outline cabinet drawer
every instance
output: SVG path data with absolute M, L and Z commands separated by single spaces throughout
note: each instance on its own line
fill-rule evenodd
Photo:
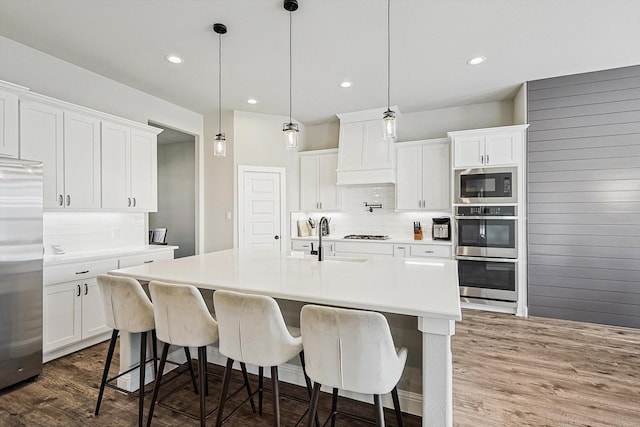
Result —
M 317 241 L 315 242 L 308 241 L 292 240 L 291 245 L 291 249 L 295 251 L 307 251 L 307 252 L 311 251 L 311 246 L 313 243 L 314 249 L 317 248 Z
M 412 257 L 432 257 L 451 258 L 451 247 L 443 245 L 410 245 L 410 253 Z
M 136 266 L 148 263 L 157 262 L 161 261 L 174 259 L 174 254 L 172 249 L 168 251 L 157 252 L 146 254 L 129 256 L 120 258 L 119 261 L 119 268 L 124 268 Z
M 43 281 L 44 285 L 49 285 L 59 283 L 87 279 L 99 275 L 118 268 L 118 263 L 117 259 L 110 259 L 106 260 L 69 264 L 56 266 L 45 266 L 43 270 Z
M 346 253 L 366 254 L 377 255 L 386 255 L 393 256 L 393 245 L 389 244 L 352 242 L 341 242 L 334 242 L 334 250 L 336 254 L 345 252 Z

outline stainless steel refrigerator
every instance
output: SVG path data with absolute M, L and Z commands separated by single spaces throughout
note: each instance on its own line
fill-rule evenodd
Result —
M 17 161 L 0 158 L 0 389 L 40 374 L 42 370 L 42 324 L 43 286 L 42 273 L 43 251 L 43 189 L 42 166 L 41 162 Z

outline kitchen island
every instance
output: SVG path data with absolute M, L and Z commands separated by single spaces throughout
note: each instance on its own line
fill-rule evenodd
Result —
M 450 260 L 436 260 L 385 258 L 360 259 L 346 258 L 328 258 L 322 262 L 309 258 L 294 257 L 282 252 L 258 251 L 243 249 L 228 250 L 112 271 L 110 274 L 132 277 L 144 282 L 153 280 L 190 284 L 204 290 L 222 289 L 269 296 L 287 300 L 385 312 L 416 317 L 418 328 L 422 335 L 422 404 L 423 426 L 453 426 L 451 337 L 455 331 L 455 321 L 461 320 L 461 313 L 456 263 Z M 136 364 L 126 346 L 133 341 L 121 338 L 121 366 Z

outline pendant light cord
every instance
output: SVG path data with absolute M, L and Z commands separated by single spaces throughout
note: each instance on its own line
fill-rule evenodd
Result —
M 292 13 L 293 12 L 289 11 L 289 67 L 289 105 L 290 103 L 289 114 L 290 119 L 289 123 L 292 123 Z
M 390 1 L 392 0 L 388 0 L 387 17 L 387 36 L 388 58 L 388 73 L 387 77 L 388 101 L 388 110 L 390 110 Z
M 221 75 L 221 34 L 219 34 L 219 134 L 221 134 L 221 102 L 222 98 L 221 93 L 221 80 L 222 82 Z

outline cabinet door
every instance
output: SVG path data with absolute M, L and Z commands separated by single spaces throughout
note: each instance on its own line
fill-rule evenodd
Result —
M 19 125 L 18 112 L 18 99 L 17 95 L 8 92 L 0 91 L 0 156 L 4 156 L 8 157 L 17 158 L 19 153 L 18 130 Z
M 465 136 L 456 138 L 454 139 L 454 167 L 469 167 L 482 166 L 484 162 L 484 136 Z
M 131 131 L 130 167 L 132 208 L 143 211 L 157 211 L 157 137 L 154 133 L 140 131 L 135 129 Z
M 383 139 L 383 132 L 382 119 L 378 120 L 373 120 L 365 122 L 365 133 L 363 151 L 363 168 L 386 168 L 393 167 L 394 163 L 393 149 L 394 147 L 392 142 Z
M 63 114 L 62 110 L 34 102 L 20 101 L 20 141 L 21 159 L 43 161 L 43 179 L 44 209 L 62 209 L 64 204 L 64 189 Z
M 412 147 L 401 147 L 397 148 L 396 206 L 396 210 L 417 210 L 421 208 L 422 192 L 422 148 L 417 145 Z
M 522 143 L 522 133 L 518 132 L 498 135 L 487 135 L 485 139 L 485 164 L 488 166 L 492 166 L 512 164 L 517 164 L 520 158 L 520 151 Z
M 319 156 L 300 156 L 300 210 L 315 210 L 319 209 L 319 199 L 318 192 L 319 184 L 318 180 L 319 172 Z
M 450 175 L 451 171 L 450 160 L 450 150 L 448 144 L 434 144 L 422 146 L 422 181 L 423 209 L 443 211 L 448 211 L 451 209 L 450 198 Z
M 81 281 L 82 305 L 82 338 L 84 339 L 107 332 L 111 330 L 105 323 L 105 317 L 103 304 L 101 295 L 98 287 L 96 278 L 92 278 Z
M 100 120 L 74 113 L 64 112 L 64 173 L 65 207 L 73 209 L 95 209 L 100 208 L 100 183 L 101 179 L 100 156 Z
M 103 121 L 101 125 L 101 176 L 102 190 L 101 192 L 102 208 L 109 209 L 125 209 L 131 206 L 129 182 L 129 170 L 127 163 L 129 157 L 128 153 L 130 141 L 130 128 L 123 126 Z
M 45 353 L 80 341 L 81 337 L 81 294 L 80 282 L 66 282 L 59 284 L 44 286 L 43 321 L 43 352 Z
M 355 122 L 351 123 L 341 124 L 340 129 L 339 146 L 340 144 L 339 159 L 339 168 L 343 170 L 348 170 L 361 169 L 363 164 L 363 147 L 365 135 L 365 122 Z
M 318 187 L 320 207 L 321 210 L 338 210 L 340 206 L 339 194 L 339 190 L 336 184 L 337 182 L 337 166 L 338 158 L 337 154 L 326 154 L 318 157 Z

